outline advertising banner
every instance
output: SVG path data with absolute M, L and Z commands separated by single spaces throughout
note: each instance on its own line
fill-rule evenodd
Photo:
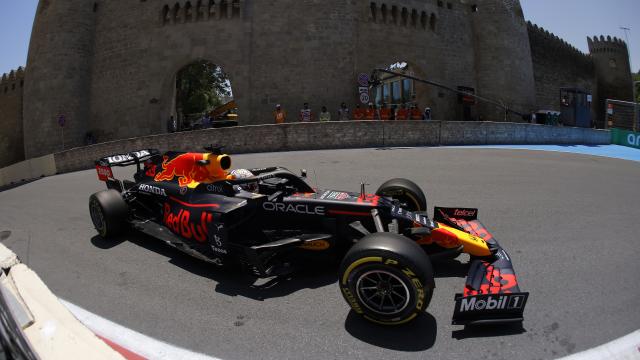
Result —
M 612 144 L 620 145 L 630 147 L 636 148 L 640 149 L 640 133 L 620 129 L 614 128 L 611 130 L 612 138 Z

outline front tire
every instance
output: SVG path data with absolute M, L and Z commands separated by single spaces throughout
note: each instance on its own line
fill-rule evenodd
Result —
M 92 221 L 99 234 L 104 238 L 111 238 L 124 232 L 126 228 L 126 221 L 128 213 L 128 207 L 126 203 L 119 192 L 111 189 L 93 194 L 89 200 L 89 208 Z
M 406 204 L 408 210 L 413 211 L 427 211 L 427 200 L 425 195 L 418 185 L 408 179 L 396 178 L 387 181 L 380 186 L 376 192 L 376 195 L 392 198 Z
M 339 280 L 341 291 L 345 299 L 354 311 L 368 320 L 382 325 L 399 325 L 411 321 L 426 309 L 430 302 L 435 285 L 432 267 L 429 258 L 416 243 L 401 235 L 389 233 L 375 233 L 366 236 L 351 248 L 345 256 L 340 267 Z

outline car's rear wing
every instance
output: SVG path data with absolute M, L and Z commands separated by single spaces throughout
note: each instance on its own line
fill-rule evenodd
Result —
M 133 165 L 137 165 L 137 171 L 141 170 L 140 164 L 153 157 L 159 155 L 159 151 L 155 149 L 145 149 L 123 154 L 115 154 L 101 158 L 95 161 L 96 169 L 100 181 L 107 181 L 111 179 L 114 179 L 111 167 L 124 167 Z

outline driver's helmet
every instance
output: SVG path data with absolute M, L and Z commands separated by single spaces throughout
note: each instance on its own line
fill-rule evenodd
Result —
M 231 171 L 230 175 L 231 175 L 236 179 L 243 179 L 250 178 L 255 176 L 252 172 L 246 169 L 236 169 Z M 258 183 L 257 181 L 255 182 L 246 183 L 239 186 L 241 187 L 245 191 L 257 193 L 258 191 Z

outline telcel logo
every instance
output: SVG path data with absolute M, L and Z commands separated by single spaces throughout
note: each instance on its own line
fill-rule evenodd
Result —
M 640 146 L 640 135 L 637 136 L 633 134 L 629 134 L 627 138 L 627 141 L 629 145 L 636 146 Z
M 524 298 L 521 296 L 513 296 L 511 297 L 503 295 L 504 296 L 498 296 L 497 299 L 492 296 L 490 296 L 485 299 L 478 299 L 475 297 L 468 297 L 462 299 L 459 312 L 470 311 L 494 310 L 517 309 L 521 308 L 524 302 Z

